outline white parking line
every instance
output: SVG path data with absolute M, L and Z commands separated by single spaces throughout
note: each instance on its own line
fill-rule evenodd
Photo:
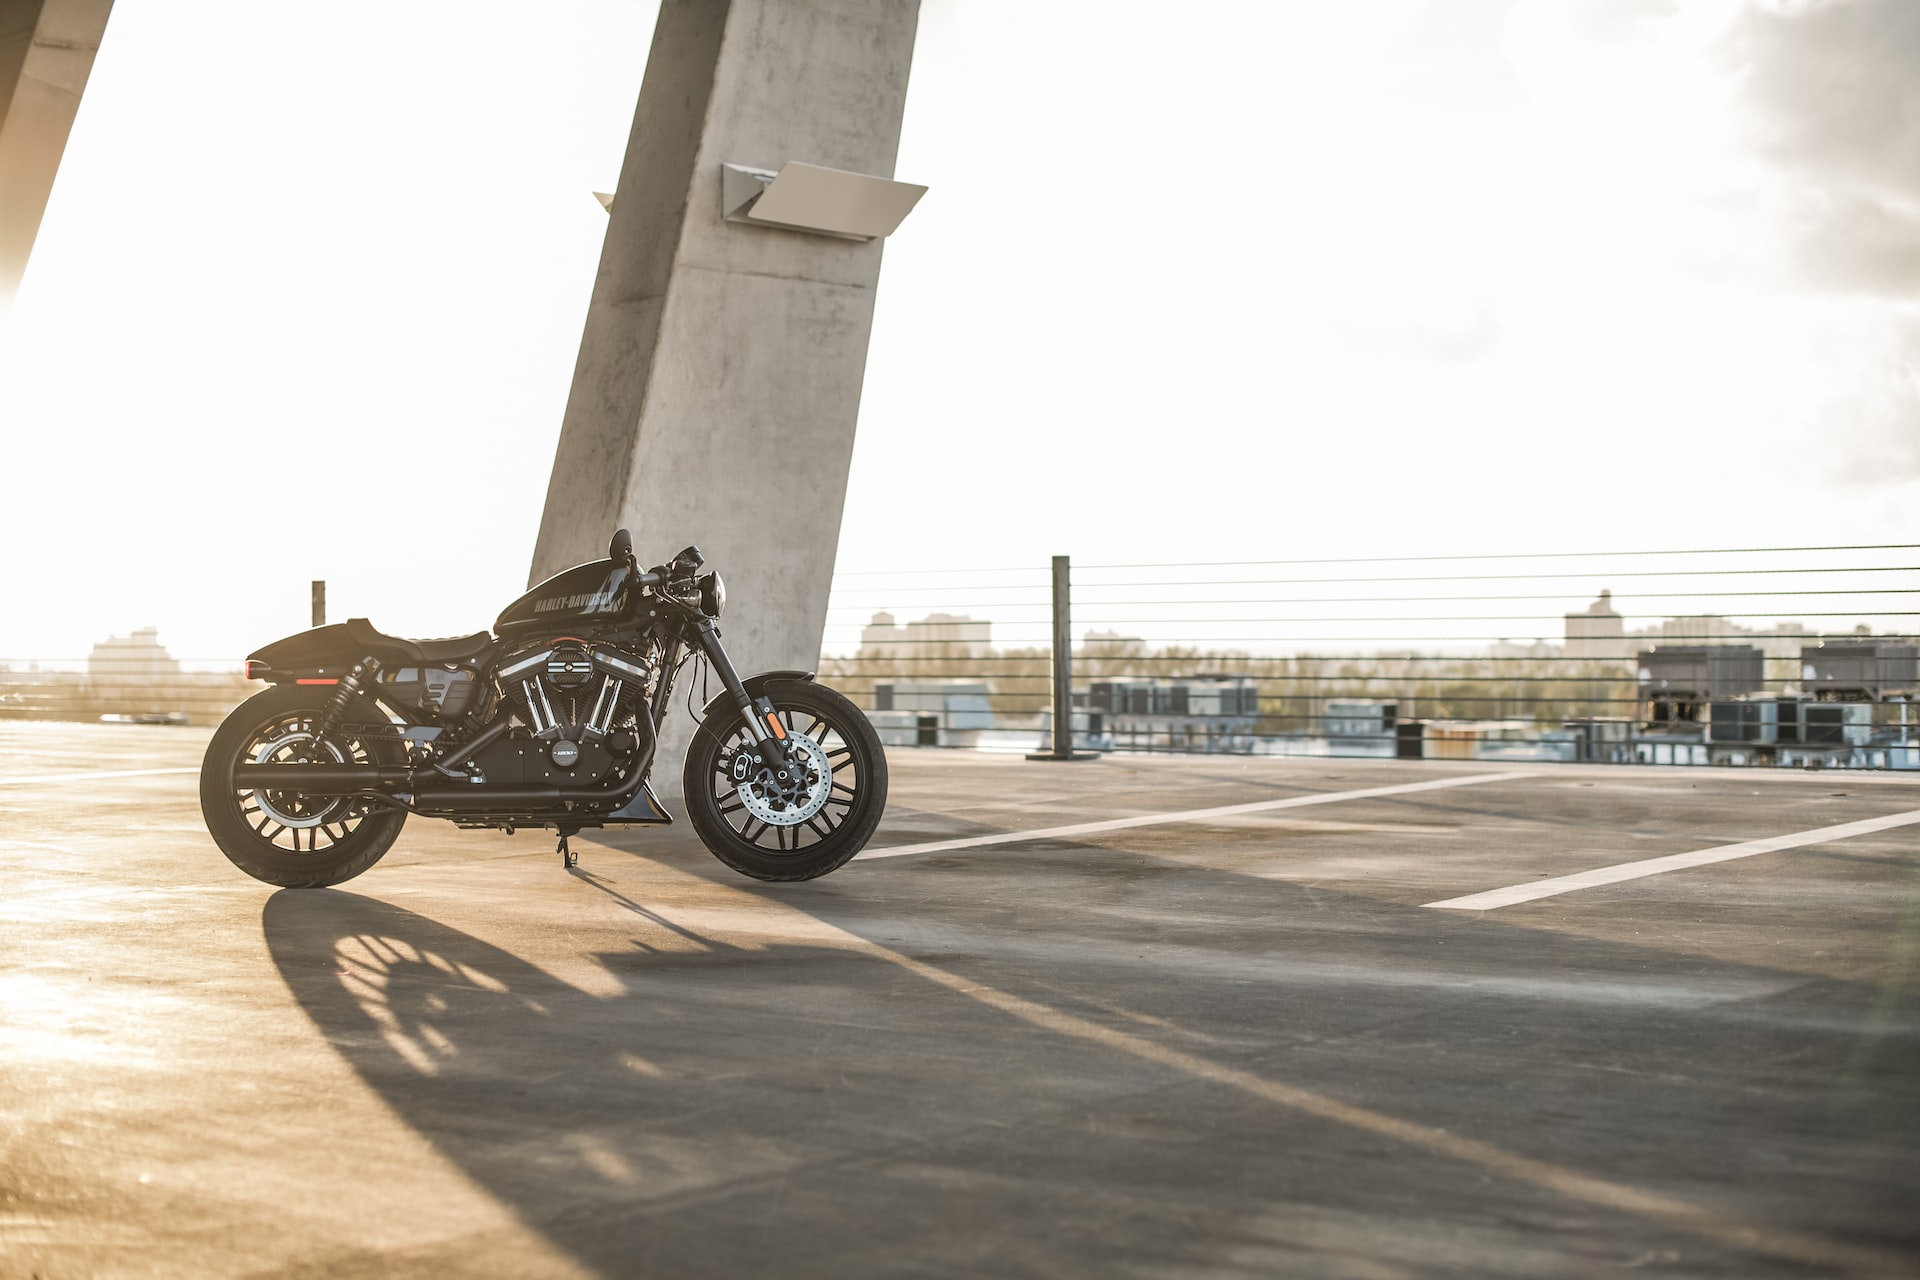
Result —
M 172 775 L 198 773 L 198 767 L 88 772 L 61 774 L 34 775 L 0 778 L 0 786 L 14 786 L 148 776 Z
M 1609 866 L 1580 873 L 1501 888 L 1423 905 L 1432 908 L 1460 910 L 1489 910 L 1575 891 L 1759 854 L 1830 842 L 1908 825 L 1920 823 L 1920 809 L 1779 836 Z
M 1515 780 L 1538 776 L 1530 771 L 1466 775 L 1413 783 L 1333 793 L 1324 793 L 1201 809 L 1135 816 L 1027 831 L 1006 832 L 865 850 L 855 860 L 940 852 L 1013 843 L 1068 838 L 1155 825 L 1196 822 L 1235 815 Z

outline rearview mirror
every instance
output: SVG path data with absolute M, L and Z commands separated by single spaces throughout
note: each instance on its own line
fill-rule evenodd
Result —
M 621 528 L 614 533 L 609 543 L 608 558 L 623 563 L 633 563 L 633 551 L 631 535 L 627 529 Z

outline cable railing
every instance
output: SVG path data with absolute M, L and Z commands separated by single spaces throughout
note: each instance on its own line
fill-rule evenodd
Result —
M 1052 741 L 1056 709 L 1071 719 L 1071 745 L 1084 749 L 1920 769 L 1920 709 L 1914 659 L 1920 627 L 1920 544 L 1850 544 L 1825 546 L 1071 565 L 1071 688 L 1057 690 L 1052 639 L 1058 628 L 1048 567 L 861 570 L 836 575 L 823 644 L 822 676 L 857 699 L 892 744 L 1036 750 Z
M 1085 750 L 1355 755 L 1920 769 L 1920 543 L 1827 546 L 1071 565 L 1070 676 L 1064 699 L 1056 686 L 1052 565 L 856 570 L 836 575 L 822 639 L 821 675 L 868 712 L 889 744 L 1036 750 L 1052 740 L 1056 708 L 1063 708 L 1072 745 Z M 176 660 L 163 653 L 134 661 L 0 661 L 0 718 L 212 724 L 256 689 L 231 662 Z
M 73 659 L 14 659 L 0 663 L 0 720 L 30 720 L 187 725 L 212 725 L 262 686 L 245 679 L 237 660 L 176 661 L 160 652 L 147 662 L 95 664 Z

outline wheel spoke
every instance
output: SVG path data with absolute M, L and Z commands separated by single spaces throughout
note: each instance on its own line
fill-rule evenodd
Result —
M 811 829 L 823 840 L 827 839 L 832 833 L 832 828 L 818 826 L 817 817 L 807 819 L 806 825 Z

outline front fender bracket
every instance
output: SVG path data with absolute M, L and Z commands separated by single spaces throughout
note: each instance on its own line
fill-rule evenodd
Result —
M 817 672 L 796 670 L 774 670 L 743 678 L 742 684 L 750 699 L 756 699 L 762 696 L 766 685 L 775 682 L 811 682 L 816 678 Z M 723 711 L 731 717 L 740 714 L 734 705 L 730 694 L 724 688 L 706 704 L 701 713 L 702 722 L 718 713 Z

